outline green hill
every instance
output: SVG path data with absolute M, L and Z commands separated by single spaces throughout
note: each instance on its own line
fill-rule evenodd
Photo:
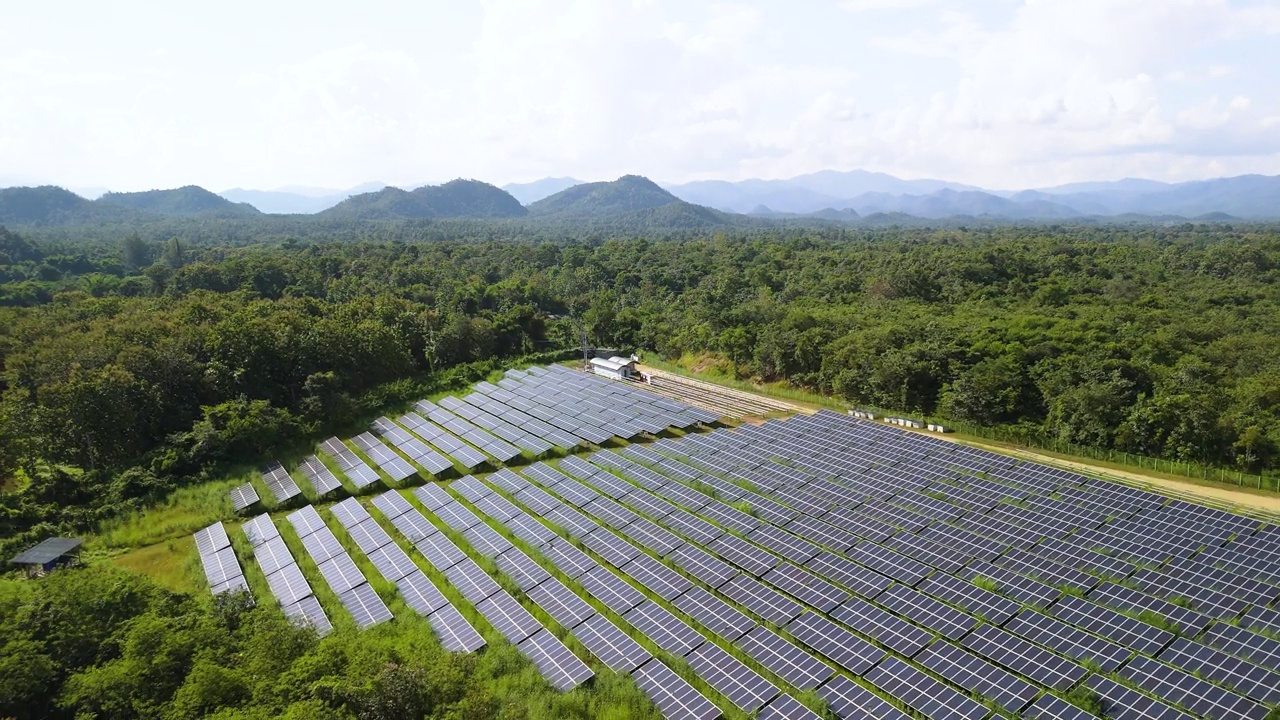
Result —
M 0 189 L 0 224 L 19 225 L 61 225 L 130 219 L 136 214 L 125 208 L 104 206 L 88 200 L 60 187 L 52 186 L 14 187 Z
M 97 199 L 96 204 L 123 208 L 169 216 L 201 214 L 231 217 L 238 216 L 256 216 L 261 214 L 257 209 L 246 203 L 235 203 L 198 186 L 190 185 L 175 189 L 153 190 L 138 192 L 110 192 Z
M 410 191 L 389 187 L 382 190 L 353 196 L 333 207 L 318 214 L 318 217 L 337 219 L 426 218 L 471 218 L 482 219 L 522 217 L 528 211 L 512 196 L 499 188 L 481 181 L 458 179 L 438 186 L 426 186 Z
M 571 187 L 529 205 L 530 214 L 538 216 L 553 216 L 565 218 L 598 218 L 651 209 L 684 202 L 648 179 L 640 176 L 627 175 L 611 182 L 587 183 Z

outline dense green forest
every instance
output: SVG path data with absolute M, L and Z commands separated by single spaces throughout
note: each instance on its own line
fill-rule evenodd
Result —
M 178 488 L 365 422 L 385 406 L 481 377 L 518 357 L 567 358 L 582 327 L 595 343 L 715 361 L 743 378 L 781 380 L 848 400 L 1106 448 L 1262 470 L 1280 465 L 1280 230 L 1264 226 L 739 229 L 729 234 L 645 236 L 642 227 L 608 240 L 593 230 L 569 238 L 511 235 L 507 224 L 447 241 L 447 225 L 363 224 L 342 240 L 341 225 L 326 225 L 328 236 L 268 232 L 247 243 L 255 223 L 236 228 L 236 241 L 220 241 L 205 218 L 166 238 L 89 227 L 0 233 L 0 549 L 5 555 L 52 533 L 87 533 L 112 518 L 134 513 Z M 0 716 L 197 717 L 602 717 L 643 702 L 629 683 L 562 697 L 550 692 L 508 646 L 473 657 L 453 657 L 417 641 L 431 633 L 336 633 L 323 640 L 289 626 L 277 612 L 168 592 L 139 576 L 95 567 L 38 583 L 0 581 Z
M 33 242 L 11 231 L 0 232 L 0 355 L 4 372 L 0 422 L 0 472 L 25 479 L 5 497 L 4 537 L 13 538 L 48 522 L 80 526 L 235 460 L 261 459 L 277 446 L 373 413 L 378 402 L 409 396 L 445 369 L 576 347 L 572 318 L 579 318 L 595 343 L 652 350 L 665 357 L 714 352 L 742 376 L 789 382 L 859 403 L 995 426 L 1102 448 L 1262 470 L 1280 463 L 1280 313 L 1277 308 L 1280 238 L 1273 227 L 1183 226 L 1176 227 L 799 230 L 658 240 L 639 238 L 600 241 L 274 242 L 235 248 L 175 239 L 156 244 L 133 235 L 111 242 Z

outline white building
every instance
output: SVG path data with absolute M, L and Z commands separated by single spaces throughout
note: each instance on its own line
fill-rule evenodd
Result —
M 590 360 L 591 369 L 594 374 L 618 380 L 631 379 L 636 373 L 634 360 L 617 356 L 608 359 L 594 358 Z

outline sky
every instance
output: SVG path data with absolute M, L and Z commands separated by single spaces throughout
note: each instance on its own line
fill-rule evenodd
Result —
M 1131 176 L 1176 181 L 1253 173 L 1280 174 L 1280 0 L 790 0 L 721 3 L 684 0 L 273 1 L 194 3 L 130 0 L 50 0 L 0 5 L 0 185 L 53 183 L 87 193 L 200 185 L 209 189 L 303 187 L 348 188 L 373 181 L 406 186 L 467 176 L 501 185 L 557 175 L 597 181 L 635 172 L 666 183 L 708 179 L 784 178 L 815 171 L 862 169 L 1008 190 Z

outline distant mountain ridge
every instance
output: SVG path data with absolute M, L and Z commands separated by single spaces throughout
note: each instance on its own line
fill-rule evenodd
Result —
M 93 202 L 103 205 L 108 205 L 169 216 L 180 215 L 205 214 L 227 216 L 253 216 L 262 214 L 258 209 L 248 203 L 237 203 L 197 186 L 189 185 L 175 189 L 134 192 L 108 192 Z
M 1280 176 L 1251 175 L 1178 183 L 1128 178 L 1111 182 L 1091 182 L 1017 191 L 989 191 L 938 180 L 904 180 L 880 173 L 824 171 L 785 180 L 707 181 L 663 186 L 639 175 L 627 175 L 610 182 L 584 183 L 565 177 L 508 185 L 506 190 L 477 180 L 459 180 L 407 190 L 379 185 L 334 192 L 318 188 L 286 188 L 276 191 L 233 190 L 217 195 L 197 186 L 126 193 L 109 192 L 92 201 L 58 186 L 0 188 L 0 223 L 19 225 L 55 225 L 120 222 L 165 217 L 194 216 L 230 219 L 260 217 L 264 208 L 330 219 L 516 219 L 629 223 L 638 227 L 694 228 L 767 221 L 883 223 L 898 217 L 931 220 L 1061 221 L 1074 219 L 1109 222 L 1198 220 L 1219 221 L 1280 219 Z
M 522 217 L 529 211 L 508 193 L 492 185 L 474 180 L 457 179 L 440 185 L 420 187 L 410 191 L 388 186 L 379 191 L 355 195 L 318 214 L 318 217 L 354 219 L 402 218 L 472 218 L 481 219 Z

